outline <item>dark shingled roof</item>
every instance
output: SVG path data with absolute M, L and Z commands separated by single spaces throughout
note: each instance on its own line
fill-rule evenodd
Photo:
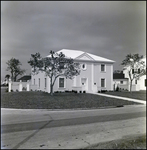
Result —
M 26 75 L 22 77 L 17 80 L 18 81 L 22 80 L 22 82 L 26 82 L 26 81 L 31 79 L 31 75 Z
M 123 73 L 113 73 L 113 79 L 127 79 L 125 78 Z

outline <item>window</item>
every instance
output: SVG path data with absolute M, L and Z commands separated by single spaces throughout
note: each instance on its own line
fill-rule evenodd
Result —
M 140 69 L 138 69 L 138 75 L 140 73 Z
M 135 80 L 135 84 L 137 84 L 137 80 Z
M 40 87 L 40 77 L 39 79 L 39 89 Z
M 64 78 L 59 78 L 59 87 L 64 87 Z
M 47 85 L 46 79 L 45 77 L 45 89 Z
M 60 69 L 64 69 L 64 62 L 60 62 L 60 66 L 59 67 Z
M 85 70 L 86 70 L 86 64 L 82 64 L 82 69 Z
M 132 74 L 134 74 L 134 69 L 132 69 Z
M 105 87 L 105 79 L 101 79 L 101 87 Z
M 121 84 L 123 84 L 123 81 L 120 81 Z
M 103 64 L 101 64 L 101 71 L 105 71 L 105 65 Z
M 34 86 L 35 84 L 35 78 L 34 80 Z

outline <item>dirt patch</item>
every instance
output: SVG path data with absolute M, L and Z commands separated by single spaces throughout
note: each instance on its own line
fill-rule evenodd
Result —
M 99 143 L 94 145 L 89 146 L 83 149 L 146 149 L 146 135 L 140 135 L 138 136 L 131 136 L 123 137 L 122 139 L 110 141 L 108 142 Z

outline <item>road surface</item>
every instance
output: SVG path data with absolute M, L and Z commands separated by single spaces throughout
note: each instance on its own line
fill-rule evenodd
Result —
M 2 149 L 6 148 L 15 149 L 33 149 L 31 148 L 40 149 L 59 149 L 70 148 L 77 149 L 82 148 L 101 142 L 105 142 L 126 137 L 126 136 L 135 135 L 146 134 L 146 105 L 132 105 L 118 108 L 99 109 L 87 110 L 37 110 L 7 109 L 1 108 L 1 143 Z

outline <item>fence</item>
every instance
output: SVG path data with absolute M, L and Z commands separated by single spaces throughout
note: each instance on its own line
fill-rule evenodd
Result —
M 37 85 L 31 85 L 31 82 L 29 80 L 26 82 L 22 82 L 20 79 L 20 82 L 12 82 L 10 78 L 9 80 L 9 84 L 8 91 L 11 92 L 12 90 L 15 91 L 20 91 L 18 92 L 25 91 L 32 91 L 30 90 L 34 91 L 37 90 Z

